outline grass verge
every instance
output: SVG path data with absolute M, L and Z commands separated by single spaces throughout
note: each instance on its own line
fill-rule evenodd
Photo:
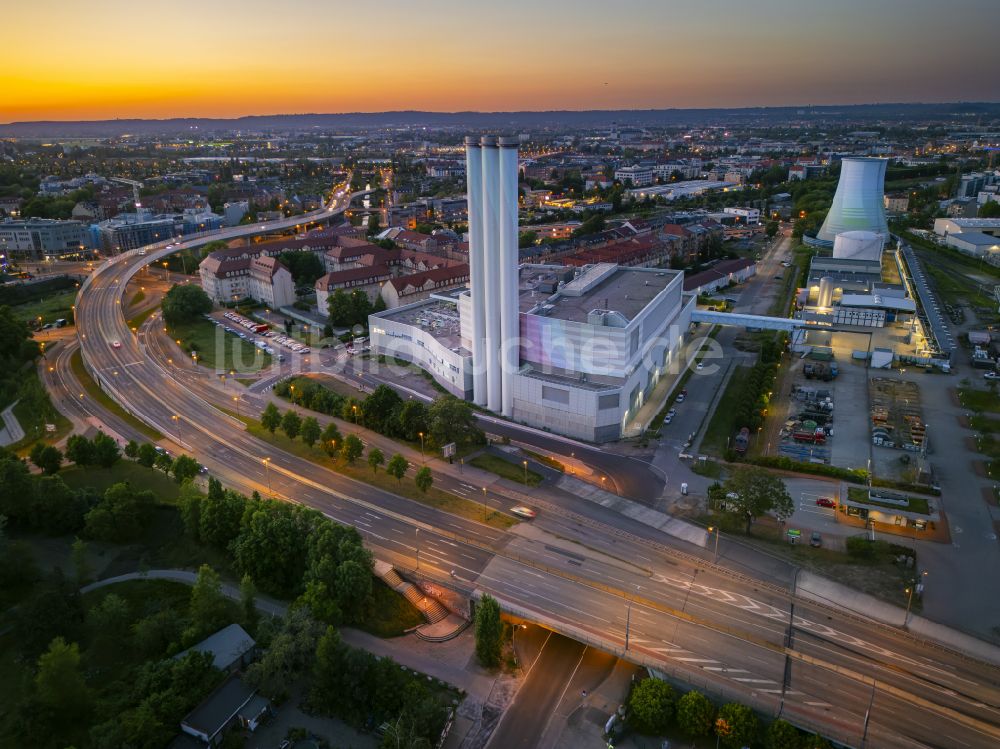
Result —
M 198 364 L 218 372 L 226 372 L 234 370 L 239 373 L 256 372 L 270 365 L 272 357 L 254 346 L 249 342 L 223 331 L 205 319 L 200 319 L 169 328 L 169 334 L 189 356 L 196 352 Z
M 495 474 L 506 479 L 531 486 L 536 486 L 542 481 L 543 477 L 535 471 L 526 468 L 522 465 L 517 465 L 502 458 L 491 454 L 481 454 L 471 459 L 468 464 Z
M 34 443 L 40 440 L 49 444 L 56 443 L 72 430 L 72 423 L 53 406 L 49 393 L 42 383 L 36 368 L 32 365 L 24 371 L 17 393 L 18 400 L 13 409 L 13 414 L 26 435 L 8 448 L 19 454 L 27 454 Z M 46 431 L 49 424 L 55 427 L 54 431 Z
M 40 300 L 18 306 L 13 308 L 14 314 L 20 319 L 26 321 L 36 320 L 39 325 L 51 323 L 60 318 L 72 320 L 72 308 L 75 303 L 76 289 L 70 291 L 61 292 Z
M 142 326 L 152 315 L 158 311 L 159 307 L 153 307 L 136 315 L 127 321 L 127 326 L 136 333 Z
M 433 486 L 426 492 L 421 492 L 412 481 L 417 468 L 412 466 L 402 481 L 398 481 L 383 471 L 374 472 L 368 467 L 363 456 L 353 464 L 348 464 L 342 459 L 332 459 L 318 447 L 309 447 L 300 441 L 292 440 L 282 433 L 270 433 L 256 421 L 248 418 L 240 418 L 247 426 L 247 431 L 254 436 L 278 448 L 366 484 L 464 518 L 477 521 L 501 529 L 508 529 L 517 522 L 513 517 L 496 511 L 490 512 L 484 520 L 483 505 L 451 494 Z
M 165 436 L 126 411 L 98 386 L 84 366 L 81 353 L 78 349 L 71 357 L 71 370 L 86 394 L 103 408 L 110 412 L 153 441 L 163 440 Z
M 75 489 L 89 487 L 101 493 L 116 483 L 127 482 L 136 490 L 151 490 L 160 501 L 172 504 L 178 499 L 180 489 L 179 485 L 160 470 L 145 467 L 127 459 L 122 459 L 110 468 L 71 466 L 63 469 L 59 474 L 70 487 Z
M 381 638 L 390 638 L 404 635 L 407 631 L 423 624 L 424 620 L 418 609 L 411 604 L 407 599 L 387 586 L 382 580 L 375 578 L 373 583 L 371 604 L 363 619 L 357 626 L 364 631 Z
M 732 437 L 734 429 L 734 415 L 737 411 L 737 407 L 743 395 L 744 381 L 751 367 L 737 367 L 730 377 L 707 426 L 700 447 L 700 452 L 721 455 L 726 452 L 728 440 Z
M 1000 412 L 1000 395 L 992 390 L 979 390 L 965 387 L 958 390 L 959 399 L 962 407 L 974 412 L 991 412 L 995 413 Z

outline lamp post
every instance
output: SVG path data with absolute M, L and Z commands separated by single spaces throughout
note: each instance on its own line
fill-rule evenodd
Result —
M 627 611 L 626 626 L 624 650 L 627 652 L 629 648 L 630 628 L 630 621 L 632 604 L 639 593 L 641 589 L 641 585 L 636 585 L 636 595 L 628 601 Z
M 241 418 L 240 415 L 239 406 L 240 400 L 239 396 L 233 396 L 233 400 L 236 406 L 237 418 Z
M 524 483 L 527 488 L 528 482 L 528 475 L 527 468 L 528 464 L 527 460 L 523 460 L 522 463 L 524 471 Z
M 921 580 L 929 574 L 926 570 L 921 573 L 921 578 L 914 578 L 905 590 L 907 594 L 907 604 L 904 619 L 903 627 L 907 628 L 912 602 L 913 594 L 916 588 L 919 595 L 922 595 L 923 584 Z
M 271 457 L 265 457 L 262 461 L 265 467 L 266 480 L 268 491 L 268 497 L 272 496 L 273 494 L 271 487 L 269 468 Z
M 183 445 L 181 430 L 181 421 L 179 416 L 175 414 L 170 417 L 175 423 L 177 432 L 178 444 Z
M 420 439 L 421 449 L 421 453 L 422 463 L 425 463 L 424 440 L 425 435 L 422 431 L 418 433 Z
M 356 426 L 357 424 L 357 415 L 358 409 L 357 405 L 352 405 L 353 419 Z
M 419 544 L 419 528 L 415 528 L 415 548 L 416 566 L 416 570 L 419 571 L 419 553 L 420 549 Z
M 714 532 L 715 536 L 714 555 L 713 561 L 717 563 L 718 557 L 719 531 L 720 530 L 718 526 L 709 526 L 707 530 L 710 535 Z

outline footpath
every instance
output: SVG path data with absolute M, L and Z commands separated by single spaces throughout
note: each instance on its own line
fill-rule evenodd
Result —
M 17 443 L 24 438 L 25 434 L 17 418 L 12 411 L 17 404 L 17 400 L 0 413 L 0 446 L 5 446 Z

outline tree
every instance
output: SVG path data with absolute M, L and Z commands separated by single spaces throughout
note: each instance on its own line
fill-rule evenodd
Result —
M 222 491 L 220 485 L 220 491 L 210 493 L 201 504 L 198 536 L 202 541 L 222 550 L 227 550 L 230 544 L 240 534 L 242 518 L 247 504 L 245 497 L 233 491 Z
M 103 468 L 111 468 L 120 458 L 120 451 L 118 445 L 114 439 L 103 432 L 99 431 L 93 440 L 93 453 L 94 461 Z
M 751 527 L 756 518 L 772 510 L 780 520 L 790 516 L 794 508 L 792 500 L 781 478 L 773 475 L 763 469 L 754 467 L 741 467 L 723 484 L 727 495 L 727 505 L 731 511 L 742 516 L 746 524 L 746 532 L 749 536 Z
M 799 730 L 783 719 L 778 719 L 771 723 L 766 732 L 766 744 L 769 749 L 803 749 L 803 737 Z
M 229 545 L 239 575 L 249 574 L 259 588 L 266 593 L 290 598 L 294 597 L 302 588 L 308 550 L 308 536 L 320 516 L 316 511 L 282 502 L 258 499 L 249 501 L 243 515 L 240 533 Z
M 170 326 L 186 323 L 210 312 L 214 306 L 211 299 L 198 284 L 184 284 L 182 285 L 175 285 L 164 295 L 161 307 L 163 320 Z
M 290 408 L 283 416 L 281 420 L 281 426 L 282 430 L 289 438 L 294 440 L 301 430 L 302 421 L 298 413 Z
M 80 655 L 77 643 L 68 643 L 61 637 L 56 637 L 50 644 L 48 650 L 38 659 L 38 670 L 35 679 L 36 697 L 40 703 L 58 715 L 60 721 L 69 721 L 80 720 L 89 713 L 91 705 L 91 696 L 80 669 Z
M 269 402 L 261 414 L 261 425 L 271 433 L 273 434 L 280 424 L 282 420 L 280 411 L 273 402 Z
M 397 415 L 396 433 L 405 440 L 412 441 L 417 440 L 420 432 L 429 433 L 428 420 L 428 410 L 422 402 L 415 400 L 407 400 L 402 406 Z
M 317 253 L 309 251 L 285 251 L 278 256 L 278 260 L 288 268 L 292 275 L 296 286 L 307 286 L 312 287 L 319 278 L 326 272 L 322 261 Z
M 125 447 L 123 452 L 126 457 L 133 460 L 136 460 L 139 454 L 139 444 L 133 439 L 128 442 Z
M 144 443 L 139 446 L 136 459 L 139 464 L 148 468 L 152 468 L 156 461 L 157 453 L 155 446 L 149 443 Z
M 100 502 L 85 515 L 85 531 L 88 536 L 97 540 L 113 542 L 127 542 L 136 539 L 143 530 L 156 499 L 151 491 L 135 491 L 126 483 L 117 483 L 108 488 Z
M 716 734 L 721 740 L 722 745 L 736 749 L 750 745 L 756 737 L 758 726 L 757 718 L 752 709 L 745 705 L 737 703 L 727 703 L 719 709 L 715 723 Z
M 383 452 L 379 448 L 375 447 L 369 451 L 367 462 L 373 473 L 377 473 L 378 469 L 385 463 L 385 457 Z
M 193 643 L 224 626 L 228 617 L 229 607 L 228 602 L 223 593 L 220 577 L 210 566 L 203 564 L 199 569 L 196 581 L 191 592 L 189 610 L 191 623 L 184 635 L 185 642 Z
M 400 483 L 408 469 L 409 464 L 406 458 L 402 455 L 397 453 L 390 458 L 386 467 L 386 472 L 397 479 Z
M 310 416 L 304 419 L 301 426 L 301 436 L 302 440 L 307 446 L 312 447 L 321 436 L 321 428 L 316 418 Z
M 676 716 L 679 727 L 688 735 L 694 738 L 701 738 L 709 735 L 712 729 L 715 713 L 714 705 L 701 693 L 693 690 L 684 694 L 678 701 L 676 705 Z
M 75 580 L 77 587 L 83 587 L 89 581 L 92 571 L 88 557 L 88 544 L 82 538 L 76 538 L 71 547 L 71 555 L 72 563 L 75 574 Z
M 252 632 L 256 630 L 259 616 L 256 606 L 256 589 L 249 575 L 244 575 L 241 580 L 240 587 L 240 604 L 242 615 L 243 625 L 247 630 Z
M 128 604 L 123 598 L 114 593 L 110 593 L 103 598 L 100 603 L 92 607 L 87 614 L 87 626 L 91 633 L 91 645 L 87 652 L 88 659 L 92 658 L 102 664 L 112 664 L 116 659 L 121 657 L 122 650 L 127 647 L 130 633 L 131 615 Z
M 167 452 L 157 452 L 155 460 L 155 466 L 167 474 L 171 472 L 174 460 Z
M 84 517 L 89 507 L 85 490 L 75 491 L 66 484 L 60 475 L 44 475 L 34 482 L 31 504 L 27 519 L 31 526 L 54 535 L 78 532 L 84 526 Z
M 475 646 L 477 658 L 483 666 L 490 668 L 498 666 L 500 662 L 501 649 L 502 627 L 499 604 L 490 594 L 483 594 L 476 608 L 475 619 Z
M 345 461 L 349 464 L 351 464 L 362 455 L 364 447 L 362 441 L 355 435 L 348 435 L 343 442 L 341 453 Z
M 293 607 L 286 615 L 278 632 L 261 658 L 247 669 L 246 676 L 247 682 L 271 698 L 280 699 L 287 695 L 288 685 L 293 684 L 316 660 L 317 642 L 327 629 L 311 617 L 308 609 L 304 607 Z
M 334 422 L 330 422 L 324 429 L 320 437 L 320 441 L 321 445 L 328 456 L 333 457 L 336 455 L 342 440 L 342 436 L 337 426 Z
M 352 558 L 342 562 L 337 569 L 336 580 L 336 587 L 338 603 L 341 611 L 349 622 L 357 622 L 362 616 L 365 604 L 371 595 L 372 591 L 372 577 L 371 570 L 366 568 Z
M 180 455 L 173 461 L 172 470 L 175 481 L 179 484 L 183 484 L 186 481 L 192 480 L 199 474 L 201 466 L 195 459 L 187 455 Z
M 434 444 L 439 448 L 451 443 L 463 444 L 474 441 L 480 438 L 481 432 L 476 425 L 475 414 L 470 404 L 452 395 L 444 395 L 437 398 L 429 408 L 428 417 L 428 432 Z
M 365 425 L 370 428 L 380 433 L 392 436 L 397 422 L 396 417 L 403 404 L 402 399 L 395 390 L 381 383 L 363 402 L 362 409 L 365 415 Z
M 774 220 L 767 222 L 765 228 L 766 234 L 768 238 L 772 238 L 776 236 L 778 232 L 780 227 L 778 222 Z
M 980 218 L 995 218 L 1000 217 L 1000 202 L 994 200 L 990 200 L 979 208 L 977 215 Z
M 83 435 L 73 434 L 67 439 L 65 456 L 70 461 L 79 466 L 87 466 L 92 465 L 95 461 L 93 443 Z
M 426 493 L 431 487 L 433 483 L 433 477 L 430 468 L 425 466 L 419 469 L 414 478 L 415 484 L 421 492 Z
M 31 461 L 48 476 L 57 473 L 61 466 L 63 458 L 63 453 L 56 447 L 39 442 L 37 442 L 33 447 L 30 454 Z
M 654 678 L 646 678 L 632 689 L 628 702 L 630 723 L 639 732 L 648 735 L 661 735 L 667 731 L 672 721 L 674 710 L 675 694 L 673 688 L 664 681 Z

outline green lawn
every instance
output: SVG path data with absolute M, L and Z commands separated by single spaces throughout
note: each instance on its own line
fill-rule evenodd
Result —
M 127 323 L 128 327 L 134 331 L 137 331 L 152 315 L 158 311 L 159 307 L 151 307 L 128 320 Z
M 59 473 L 66 483 L 73 488 L 90 487 L 102 493 L 113 484 L 125 481 L 138 490 L 151 490 L 161 502 L 173 504 L 177 500 L 180 487 L 174 480 L 157 469 L 146 468 L 128 459 L 123 458 L 111 468 L 69 466 Z
M 727 450 L 727 443 L 732 437 L 735 430 L 733 419 L 736 412 L 738 403 L 743 394 L 742 386 L 750 367 L 738 367 L 732 374 L 707 426 L 700 447 L 700 452 L 721 455 Z
M 198 364 L 218 372 L 226 372 L 234 370 L 240 373 L 247 372 L 256 372 L 270 365 L 272 357 L 256 348 L 252 344 L 224 331 L 203 318 L 194 321 L 171 327 L 168 333 L 173 339 L 181 341 L 181 346 L 188 357 L 196 351 Z
M 963 407 L 975 412 L 1000 412 L 1000 395 L 990 390 L 978 390 L 966 387 L 958 390 L 959 399 Z
M 140 289 L 133 295 L 129 302 L 129 306 L 136 306 L 140 304 L 144 301 L 146 296 L 144 291 Z
M 527 469 L 522 465 L 516 464 L 494 455 L 488 454 L 481 454 L 468 461 L 470 465 L 493 473 L 503 478 L 522 484 L 526 483 L 530 486 L 537 486 L 544 477 L 531 469 Z
M 72 320 L 72 307 L 75 303 L 77 291 L 73 290 L 58 292 L 37 301 L 13 307 L 16 317 L 26 321 L 35 320 L 41 316 L 40 324 L 51 323 L 60 318 Z
M 318 447 L 308 447 L 299 440 L 292 440 L 279 431 L 273 435 L 253 420 L 244 418 L 249 433 L 270 444 L 291 454 L 314 462 L 344 475 L 384 490 L 462 517 L 480 522 L 484 522 L 482 505 L 444 491 L 433 486 L 425 493 L 416 488 L 414 478 L 418 467 L 411 466 L 401 482 L 387 474 L 383 469 L 373 473 L 367 465 L 364 455 L 351 466 L 341 459 L 332 460 Z M 510 515 L 494 511 L 485 518 L 486 524 L 503 529 L 513 526 L 517 521 Z
M 908 506 L 902 506 L 889 502 L 884 502 L 870 498 L 868 489 L 863 487 L 848 487 L 848 498 L 852 501 L 882 508 L 893 509 L 918 513 L 926 515 L 929 514 L 929 504 L 926 498 L 914 496 L 907 496 Z
M 372 602 L 362 622 L 357 627 L 380 638 L 390 638 L 404 635 L 407 631 L 424 623 L 423 615 L 407 599 L 387 586 L 381 579 L 375 578 L 373 582 L 373 591 Z
M 157 430 L 149 426 L 126 411 L 98 386 L 84 366 L 81 353 L 78 349 L 71 357 L 71 370 L 83 389 L 85 394 L 106 410 L 112 413 L 143 434 L 153 441 L 163 440 L 164 436 Z
M 25 434 L 23 439 L 9 447 L 20 454 L 27 453 L 36 441 L 41 440 L 51 444 L 57 442 L 72 430 L 72 423 L 53 406 L 48 392 L 43 385 L 35 367 L 31 366 L 23 374 L 17 396 L 19 400 L 14 407 L 13 412 Z M 48 424 L 55 425 L 55 430 L 50 432 L 45 429 Z

